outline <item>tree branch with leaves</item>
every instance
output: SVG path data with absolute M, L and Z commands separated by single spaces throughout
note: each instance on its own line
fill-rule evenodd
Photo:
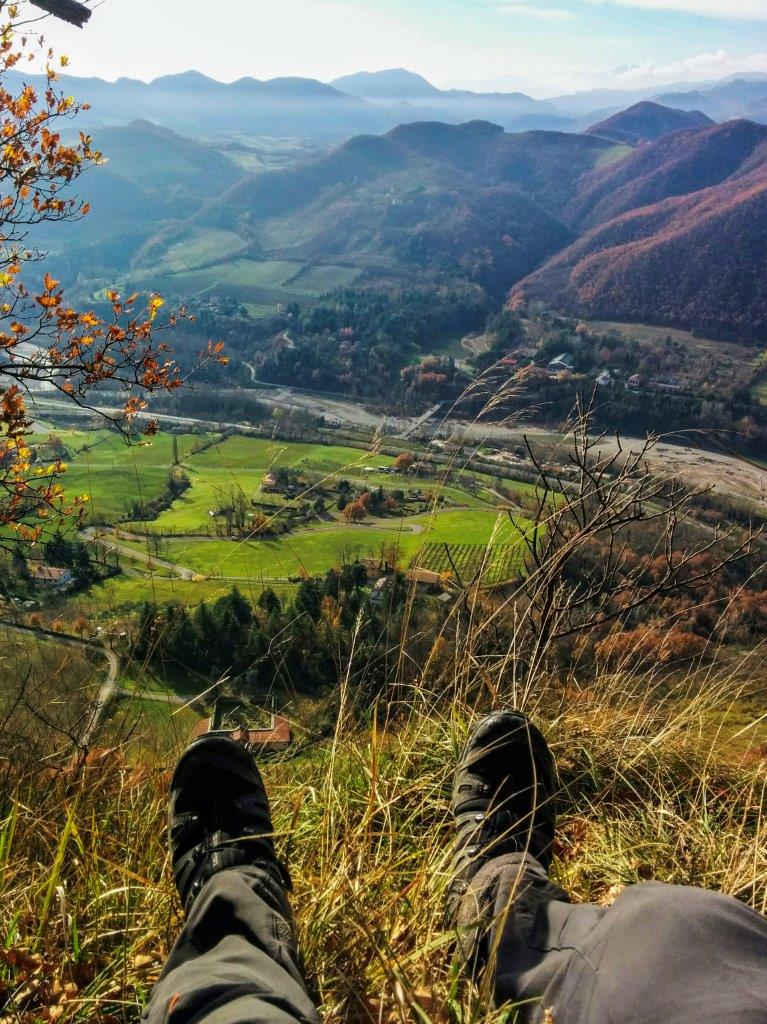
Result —
M 43 36 L 27 34 L 30 23 L 25 4 L 0 3 L 0 171 L 0 522 L 25 539 L 35 540 L 46 517 L 82 513 L 85 497 L 67 500 L 60 479 L 66 465 L 60 460 L 33 469 L 29 438 L 32 426 L 28 402 L 31 391 L 44 385 L 79 406 L 95 411 L 94 399 L 107 387 L 120 396 L 122 414 L 111 418 L 129 437 L 137 417 L 147 409 L 149 395 L 179 389 L 185 381 L 166 341 L 158 339 L 185 311 L 158 322 L 158 312 L 164 304 L 159 295 L 121 297 L 115 290 L 107 294 L 109 311 L 105 316 L 90 309 L 78 310 L 69 303 L 59 282 L 48 272 L 34 285 L 34 265 L 44 256 L 28 243 L 30 230 L 43 223 L 77 220 L 88 214 L 89 204 L 71 192 L 84 169 L 101 164 L 102 156 L 86 133 L 80 132 L 74 142 L 64 141 L 62 129 L 88 107 L 65 95 L 58 85 L 58 67 L 67 66 L 65 56 L 56 61 Z M 44 67 L 44 84 L 40 89 L 24 83 L 17 71 L 26 63 Z M 204 358 L 224 361 L 220 345 L 211 345 Z M 143 425 L 143 433 L 150 436 L 158 428 L 152 420 Z

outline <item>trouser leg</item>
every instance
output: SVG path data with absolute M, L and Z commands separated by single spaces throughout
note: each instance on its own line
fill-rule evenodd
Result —
M 470 926 L 472 916 L 492 922 L 486 933 L 486 952 L 498 1002 L 520 1002 L 520 1019 L 537 1024 L 547 1018 L 557 1024 L 763 1024 L 767 1021 L 767 920 L 732 898 L 690 887 L 645 883 L 625 889 L 610 907 L 571 904 L 563 890 L 552 884 L 539 864 L 530 856 L 512 855 L 487 864 L 476 877 L 461 909 L 461 925 Z
M 319 1017 L 308 995 L 300 971 L 294 941 L 290 910 L 284 893 L 267 872 L 252 866 L 225 870 L 213 876 L 196 899 L 143 1015 L 144 1024 L 275 1024 L 318 1024 Z

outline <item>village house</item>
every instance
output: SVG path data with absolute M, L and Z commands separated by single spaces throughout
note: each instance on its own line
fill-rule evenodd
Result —
M 42 585 L 55 589 L 65 589 L 74 584 L 75 579 L 71 569 L 60 568 L 41 564 L 29 566 L 30 575 L 33 581 Z
M 381 557 L 366 556 L 360 559 L 360 563 L 364 568 L 367 575 L 368 581 L 378 581 L 390 568 Z
M 419 567 L 414 567 L 407 572 L 406 577 L 407 582 L 414 584 L 418 587 L 442 587 L 445 581 L 443 577 L 440 573 Z
M 565 371 L 570 372 L 573 370 L 575 365 L 573 357 L 568 353 L 561 353 L 553 358 L 547 365 L 547 369 L 551 372 L 561 372 Z
M 236 741 L 242 743 L 248 748 L 262 753 L 283 751 L 292 744 L 292 731 L 288 719 L 278 714 L 271 714 L 268 725 L 263 728 L 250 728 L 244 724 L 239 725 L 232 729 L 216 729 L 214 717 L 203 719 L 198 722 L 193 731 L 192 738 L 197 738 L 209 733 L 219 733 L 228 735 Z
M 652 379 L 648 382 L 648 387 L 653 391 L 665 393 L 680 393 L 683 389 L 681 382 L 675 377 L 670 378 Z

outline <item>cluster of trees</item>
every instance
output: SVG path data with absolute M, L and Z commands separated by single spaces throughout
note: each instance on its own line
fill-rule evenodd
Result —
M 346 493 L 342 492 L 338 500 L 338 508 L 349 522 L 359 522 L 369 515 L 379 517 L 394 513 L 401 514 L 405 495 L 401 490 L 395 490 L 388 496 L 380 486 L 373 490 L 365 490 L 357 497 L 350 500 Z
M 461 389 L 467 381 L 457 368 L 453 356 L 430 355 L 416 363 L 403 368 L 400 372 L 400 377 L 403 384 L 409 391 L 420 393 L 428 397 L 445 397 L 455 393 L 456 386 L 460 385 Z
M 191 485 L 191 481 L 185 472 L 177 466 L 173 466 L 169 472 L 166 485 L 164 491 L 152 500 L 145 502 L 140 500 L 133 503 L 127 513 L 126 518 L 130 521 L 150 521 L 155 519 L 164 511 L 171 507 L 174 501 L 184 493 Z
M 408 385 L 400 376 L 401 368 L 412 364 L 433 347 L 484 326 L 489 310 L 489 302 L 484 292 L 476 286 L 457 284 L 388 289 L 348 288 L 330 294 L 304 312 L 295 305 L 289 308 L 288 343 L 277 343 L 262 358 L 257 368 L 259 377 L 272 382 L 341 392 L 354 396 L 405 402 Z
M 767 627 L 767 574 L 763 544 L 757 544 L 750 555 L 721 564 L 722 552 L 713 549 L 689 559 L 674 589 L 648 606 L 643 605 L 619 617 L 617 624 L 606 631 L 597 629 L 580 652 L 591 650 L 595 657 L 623 666 L 672 665 L 699 657 L 723 644 L 749 645 L 759 641 Z M 658 537 L 654 529 L 637 529 L 627 536 L 623 557 L 623 572 L 632 576 L 632 591 L 617 597 L 614 607 L 619 612 L 622 602 L 630 605 L 638 593 L 652 590 L 668 572 L 667 553 L 658 554 Z M 568 570 L 572 587 L 610 560 L 609 545 L 594 543 L 583 548 Z M 692 544 L 695 527 L 691 526 L 686 544 Z
M 263 590 L 254 606 L 236 587 L 213 603 L 201 603 L 191 614 L 182 606 L 145 604 L 140 612 L 134 644 L 134 656 L 168 674 L 190 673 L 211 681 L 228 674 L 232 690 L 247 698 L 275 689 L 314 694 L 330 690 L 347 671 L 359 691 L 369 693 L 380 689 L 396 668 L 396 653 L 404 626 L 407 590 L 402 577 L 393 573 L 384 604 L 376 607 L 368 600 L 366 568 L 357 561 L 302 582 L 293 601 L 284 601 L 271 589 Z M 411 608 L 408 621 L 412 627 L 414 613 Z
M 101 574 L 92 559 L 88 546 L 82 541 L 68 538 L 59 532 L 43 544 L 44 561 L 50 566 L 71 569 L 77 587 L 86 587 L 101 578 Z

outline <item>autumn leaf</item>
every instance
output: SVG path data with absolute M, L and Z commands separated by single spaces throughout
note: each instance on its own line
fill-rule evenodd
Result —
M 155 294 L 151 296 L 148 306 L 149 312 L 149 316 L 150 322 L 154 320 L 159 309 L 165 304 L 164 299 L 160 296 Z

